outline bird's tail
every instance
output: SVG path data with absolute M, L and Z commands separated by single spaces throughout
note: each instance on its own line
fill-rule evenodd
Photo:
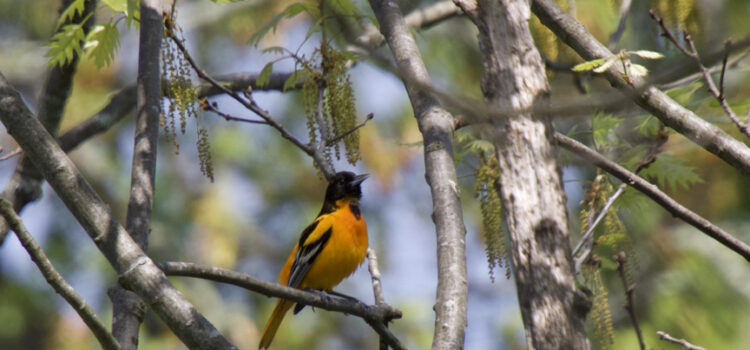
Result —
M 259 349 L 267 349 L 270 345 L 275 335 L 277 330 L 281 323 L 285 315 L 294 303 L 292 302 L 281 299 L 279 299 L 267 323 L 262 335 L 259 345 Z

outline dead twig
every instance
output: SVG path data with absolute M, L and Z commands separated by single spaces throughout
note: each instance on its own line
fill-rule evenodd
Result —
M 728 60 L 729 50 L 731 46 L 731 41 L 727 41 L 723 58 L 720 81 L 720 86 L 717 87 L 712 77 L 710 71 L 701 61 L 700 56 L 690 35 L 686 29 L 682 31 L 683 37 L 687 47 L 681 44 L 666 26 L 662 18 L 657 15 L 653 9 L 649 11 L 651 16 L 659 25 L 662 31 L 662 35 L 675 45 L 683 54 L 695 61 L 706 83 L 709 92 L 714 96 L 721 106 L 725 113 L 744 135 L 750 138 L 750 129 L 747 124 L 743 124 L 732 109 L 724 96 L 724 77 Z
M 628 281 L 625 270 L 626 257 L 625 253 L 621 251 L 618 255 L 613 256 L 613 258 L 617 264 L 617 269 L 624 287 L 625 289 L 626 302 L 624 306 L 628 313 L 637 335 L 640 347 L 641 350 L 645 350 L 646 349 L 638 322 L 634 310 L 633 295 L 635 287 L 635 284 Z
M 667 333 L 662 331 L 658 331 L 656 332 L 660 339 L 669 342 L 680 345 L 686 350 L 708 350 L 702 347 L 694 345 L 683 339 L 674 338 Z

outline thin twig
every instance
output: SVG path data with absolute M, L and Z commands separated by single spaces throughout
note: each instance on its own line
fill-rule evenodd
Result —
M 387 339 L 388 345 L 396 349 L 405 349 L 398 340 L 388 329 L 382 326 L 389 321 L 403 317 L 400 311 L 386 304 L 370 306 L 351 299 L 334 297 L 320 293 L 316 293 L 293 288 L 279 284 L 260 280 L 243 273 L 215 267 L 186 262 L 165 262 L 157 264 L 165 274 L 173 276 L 182 276 L 200 278 L 233 285 L 271 297 L 281 298 L 294 302 L 312 306 L 331 311 L 340 312 L 362 318 L 380 335 L 381 339 Z
M 728 48 L 731 47 L 731 40 L 727 40 L 725 43 L 725 47 L 726 51 L 724 57 L 722 61 L 720 79 L 719 87 L 720 89 L 719 97 L 723 99 L 724 97 L 724 81 L 726 69 L 728 64 L 729 52 Z M 709 72 L 710 74 L 710 69 Z
M 267 121 L 260 120 L 256 120 L 239 117 L 233 116 L 227 113 L 223 112 L 218 109 L 218 104 L 214 101 L 209 102 L 206 98 L 200 101 L 200 105 L 201 109 L 213 112 L 223 118 L 227 121 L 235 121 L 248 123 L 253 124 L 261 124 L 268 125 Z
M 698 229 L 725 246 L 750 262 L 750 246 L 730 234 L 699 215 L 680 204 L 663 192 L 656 186 L 616 163 L 609 160 L 600 154 L 577 141 L 559 133 L 555 133 L 554 138 L 558 144 L 611 174 L 646 195 L 674 216 L 684 221 L 690 225 Z
M 347 131 L 326 141 L 326 146 L 331 146 L 335 144 L 342 139 L 347 136 L 366 125 L 366 123 L 374 118 L 374 114 L 373 113 L 369 113 L 364 121 Z
M 610 35 L 608 47 L 610 50 L 614 51 L 616 47 L 626 28 L 627 19 L 632 4 L 632 0 L 624 0 L 620 2 L 619 15 L 619 19 L 618 24 L 615 31 Z
M 653 80 L 635 79 L 638 87 L 634 90 L 623 78 L 619 72 L 611 69 L 601 75 L 618 90 L 624 93 L 637 104 L 658 118 L 667 126 L 678 132 L 696 144 L 719 157 L 745 175 L 750 174 L 750 149 L 746 145 L 681 105 L 650 84 Z M 585 60 L 590 60 L 613 56 L 612 52 L 599 42 L 581 23 L 561 9 L 554 0 L 532 0 L 532 11 L 544 25 L 551 29 L 553 33 L 571 47 Z M 688 68 L 682 65 L 676 65 L 659 76 L 666 77 L 685 74 Z M 750 35 L 732 44 L 732 49 L 750 46 Z M 718 58 L 712 52 L 708 56 L 707 62 L 721 61 L 725 50 L 722 50 Z
M 295 137 L 280 124 L 266 111 L 257 105 L 249 92 L 243 90 L 243 96 L 236 92 L 224 86 L 208 74 L 196 63 L 183 44 L 174 34 L 170 32 L 168 37 L 175 43 L 198 76 L 202 79 L 208 82 L 215 88 L 230 96 L 246 108 L 254 112 L 260 117 L 270 126 L 277 130 L 281 136 L 291 142 L 301 150 L 313 158 L 323 172 L 327 179 L 333 176 L 333 171 L 331 166 L 325 161 L 325 157 L 315 148 L 310 145 L 305 144 Z
M 640 347 L 641 350 L 646 350 L 639 324 L 636 317 L 634 309 L 633 292 L 634 294 L 635 284 L 631 284 L 628 280 L 625 271 L 626 257 L 625 253 L 621 251 L 618 255 L 613 256 L 613 258 L 617 264 L 617 269 L 624 287 L 625 288 L 626 302 L 624 306 L 628 313 L 637 335 Z
M 373 288 L 373 293 L 376 307 L 377 306 L 385 305 L 385 301 L 384 294 L 382 288 L 380 271 L 379 270 L 377 256 L 373 248 L 367 248 L 368 270 L 370 274 Z M 381 350 L 387 350 L 388 346 L 387 341 L 381 337 L 379 348 Z M 383 325 L 387 328 L 387 322 Z
M 76 311 L 92 332 L 104 349 L 111 350 L 120 349 L 120 346 L 104 324 L 99 318 L 95 312 L 75 290 L 56 270 L 42 249 L 32 236 L 28 231 L 20 218 L 13 209 L 12 204 L 8 201 L 4 199 L 0 199 L 0 213 L 5 219 L 9 226 L 15 233 L 22 245 L 26 250 L 35 264 L 50 286 L 67 301 L 69 305 Z
M 623 183 L 618 186 L 616 191 L 609 197 L 593 221 L 589 216 L 588 226 L 581 239 L 573 251 L 572 256 L 576 257 L 574 263 L 574 275 L 578 275 L 581 266 L 591 253 L 593 249 L 593 234 L 596 227 L 607 214 L 610 208 L 619 196 L 627 189 L 628 183 Z M 668 139 L 665 135 L 660 133 L 658 139 L 643 158 L 639 161 L 634 170 L 635 175 L 646 168 L 656 160 L 656 156 L 662 146 Z M 582 254 L 578 255 L 582 248 L 584 249 Z
M 24 153 L 34 164 L 96 245 L 119 276 L 118 280 L 140 296 L 188 348 L 208 348 L 223 349 L 236 349 L 166 278 L 153 262 L 140 248 L 116 218 L 111 209 L 95 192 L 57 142 L 32 115 L 23 101 L 19 92 L 10 85 L 2 74 L 0 75 L 0 118 L 7 131 L 24 151 Z
M 686 350 L 708 350 L 702 347 L 694 345 L 683 339 L 674 338 L 667 333 L 662 331 L 658 331 L 656 332 L 660 339 L 669 342 L 680 345 Z
M 19 147 L 20 148 L 17 148 L 11 152 L 1 157 L 0 156 L 0 161 L 3 161 L 11 158 L 17 155 L 22 154 L 23 150 Z M 0 150 L 1 152 L 1 148 Z
M 729 105 L 724 95 L 724 73 L 726 68 L 729 52 L 728 48 L 731 47 L 731 41 L 725 44 L 725 52 L 723 57 L 722 70 L 720 82 L 720 87 L 717 87 L 711 75 L 711 73 L 701 61 L 700 56 L 690 35 L 686 29 L 682 31 L 685 42 L 687 46 L 681 44 L 666 26 L 662 18 L 657 15 L 654 10 L 650 10 L 651 17 L 658 23 L 661 28 L 663 35 L 677 47 L 685 55 L 695 61 L 703 77 L 709 91 L 716 99 L 720 104 L 725 113 L 730 119 L 739 129 L 745 135 L 750 138 L 750 128 L 741 122 L 735 113 Z

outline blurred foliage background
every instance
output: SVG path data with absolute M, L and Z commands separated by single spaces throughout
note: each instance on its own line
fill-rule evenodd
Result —
M 158 159 L 153 225 L 148 253 L 157 261 L 186 260 L 233 269 L 273 281 L 299 233 L 318 211 L 325 186 L 309 158 L 268 127 L 228 122 L 210 113 L 200 114 L 197 122 L 208 130 L 215 177 L 214 183 L 202 176 L 199 167 L 195 119 L 188 123 L 188 132 L 178 136 L 179 151 L 162 137 Z M 617 203 L 615 217 L 597 230 L 600 280 L 604 289 L 614 331 L 603 339 L 590 324 L 593 348 L 634 349 L 638 341 L 624 309 L 624 291 L 610 256 L 623 246 L 631 256 L 636 310 L 648 348 L 673 348 L 659 341 L 655 334 L 658 329 L 708 348 L 737 349 L 750 342 L 750 268 L 742 258 L 680 221 L 630 189 Z M 355 168 L 339 160 L 335 168 L 373 174 L 364 185 L 363 209 L 368 222 L 371 246 L 379 255 L 387 301 L 405 313 L 391 328 L 409 348 L 424 349 L 431 344 L 436 276 L 435 244 L 429 189 L 424 181 L 421 139 L 402 85 L 391 73 L 363 60 L 350 70 L 360 119 L 372 112 L 376 118 L 360 130 L 362 160 Z M 224 3 L 184 0 L 178 3 L 178 20 L 193 55 L 209 73 L 259 72 L 275 55 L 261 53 L 262 47 L 275 46 L 297 49 L 312 23 L 305 15 L 286 20 L 256 48 L 246 44 L 250 36 L 271 16 L 294 1 L 253 0 Z M 4 349 L 76 349 L 99 347 L 72 309 L 48 287 L 12 234 L 0 248 L 0 346 Z M 469 287 L 469 319 L 466 349 L 524 349 L 523 331 L 512 281 L 499 277 L 491 283 L 480 225 L 480 207 L 473 194 L 479 164 L 471 137 L 473 130 L 458 131 L 456 149 L 467 227 Z M 678 201 L 750 243 L 750 181 L 725 163 L 671 131 L 663 148 L 664 166 L 649 176 Z M 672 29 L 689 29 L 701 51 L 721 48 L 725 39 L 738 39 L 750 34 L 750 3 L 745 0 L 655 0 L 634 2 L 618 49 L 659 51 L 667 58 L 646 63 L 653 75 L 686 60 L 661 37 L 647 10 L 654 8 Z M 117 280 L 108 264 L 50 188 L 46 185 L 43 199 L 26 207 L 22 217 L 64 277 L 109 321 L 112 309 L 105 290 Z M 22 92 L 33 111 L 44 79 L 47 46 L 56 21 L 60 0 L 0 1 L 0 71 Z M 464 18 L 455 18 L 415 34 L 425 60 L 438 88 L 480 99 L 481 62 L 476 43 L 476 29 Z M 234 287 L 193 279 L 171 279 L 221 331 L 242 349 L 254 348 L 274 301 Z M 124 222 L 128 196 L 133 130 L 132 116 L 70 154 L 92 185 Z M 64 131 L 100 110 L 115 91 L 136 80 L 137 31 L 120 20 L 121 46 L 114 62 L 100 71 L 88 58 L 81 61 L 60 130 Z M 639 109 L 632 107 L 556 120 L 557 129 L 586 142 L 623 164 L 633 165 L 631 149 L 640 148 L 659 126 Z M 377 340 L 372 331 L 359 319 L 307 308 L 301 314 L 286 319 L 275 341 L 276 348 L 375 349 Z M 577 242 L 582 209 L 596 179 L 597 170 L 561 152 L 573 243 Z M 619 0 L 560 0 L 600 41 L 607 43 L 619 20 Z M 300 92 L 255 92 L 256 101 L 304 141 L 307 136 Z M 685 106 L 747 143 L 699 81 L 672 89 L 670 95 Z M 595 77 L 548 70 L 554 101 L 610 90 L 608 83 Z M 744 115 L 750 101 L 748 59 L 741 59 L 726 73 L 726 96 L 739 115 Z M 578 57 L 532 17 L 531 26 L 544 58 L 568 64 L 581 63 Z M 141 349 L 179 349 L 184 347 L 154 315 L 149 313 L 141 333 Z M 373 295 L 365 267 L 337 289 L 370 303 Z M 252 116 L 225 97 L 211 99 L 233 115 Z M 17 158 L 0 162 L 0 184 L 9 179 Z M 401 0 L 404 13 L 432 1 Z M 7 151 L 15 148 L 13 139 L 2 133 L 0 144 Z M 319 42 L 315 37 L 304 44 L 300 52 L 310 54 Z M 372 16 L 366 1 L 353 1 L 365 16 Z M 275 64 L 274 71 L 292 71 L 291 61 Z M 108 22 L 112 15 L 103 5 L 96 17 Z M 654 123 L 651 134 L 641 131 L 646 123 Z M 604 183 L 619 184 L 605 176 Z

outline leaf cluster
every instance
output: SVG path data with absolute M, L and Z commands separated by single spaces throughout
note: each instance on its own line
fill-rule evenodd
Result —
M 57 31 L 50 40 L 49 49 L 45 55 L 51 59 L 47 62 L 49 67 L 66 65 L 72 62 L 75 57 L 84 54 L 93 60 L 97 68 L 100 69 L 112 63 L 120 43 L 119 32 L 113 18 L 108 23 L 95 25 L 85 34 L 83 24 L 91 19 L 93 12 L 81 20 L 76 22 L 76 18 L 83 15 L 87 0 L 73 0 L 63 11 L 57 23 Z M 103 2 L 115 13 L 120 13 L 124 15 L 129 25 L 139 20 L 139 2 L 135 0 L 104 0 Z

